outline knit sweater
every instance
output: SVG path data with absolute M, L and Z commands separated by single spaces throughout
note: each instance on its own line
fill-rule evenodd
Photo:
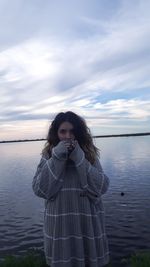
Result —
M 86 263 L 90 267 L 102 267 L 110 261 L 108 239 L 105 231 L 105 211 L 102 200 L 102 195 L 107 191 L 110 182 L 109 178 L 103 171 L 99 158 L 97 157 L 93 165 L 85 158 L 85 154 L 77 141 L 77 143 L 73 151 L 69 154 L 66 146 L 62 140 L 56 146 L 52 148 L 52 152 L 51 157 L 47 156 L 42 156 L 36 170 L 32 183 L 32 188 L 36 196 L 45 199 L 44 223 L 43 225 L 44 247 L 44 251 L 47 264 L 52 267 L 85 267 Z

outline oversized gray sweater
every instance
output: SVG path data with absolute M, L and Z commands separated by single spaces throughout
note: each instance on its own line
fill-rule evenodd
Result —
M 105 232 L 105 212 L 101 196 L 108 190 L 110 180 L 103 170 L 98 157 L 93 165 L 85 158 L 85 154 L 77 141 L 77 143 L 74 149 L 68 157 L 68 151 L 62 140 L 52 150 L 52 155 L 50 158 L 47 156 L 42 156 L 36 170 L 32 183 L 32 188 L 36 196 L 45 199 L 45 205 L 43 231 L 44 237 L 44 251 L 47 264 L 52 267 L 85 267 L 85 263 L 90 267 L 101 267 L 108 263 L 110 259 L 109 254 L 109 249 L 107 236 Z

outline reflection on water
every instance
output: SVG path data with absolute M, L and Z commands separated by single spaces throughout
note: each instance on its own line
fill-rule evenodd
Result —
M 129 255 L 137 250 L 149 249 L 150 245 L 150 219 L 148 215 L 150 211 L 149 205 L 150 201 L 150 163 L 149 165 L 150 152 L 149 146 L 150 140 L 150 136 L 140 137 L 105 138 L 95 139 L 95 143 L 101 150 L 101 163 L 104 170 L 110 178 L 110 186 L 108 191 L 103 197 L 103 201 L 105 209 L 105 213 L 106 231 L 108 236 L 110 251 L 110 257 L 114 264 L 124 256 Z M 44 199 L 36 197 L 33 192 L 31 186 L 33 176 L 38 163 L 40 159 L 40 154 L 45 141 L 39 142 L 11 143 L 4 144 L 0 144 L 1 153 L 0 154 L 0 245 L 0 259 L 3 259 L 6 254 L 21 255 L 31 248 L 38 248 L 43 250 L 43 233 Z M 124 191 L 124 195 L 120 194 Z

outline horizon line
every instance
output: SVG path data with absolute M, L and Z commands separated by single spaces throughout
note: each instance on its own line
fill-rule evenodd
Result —
M 94 138 L 100 138 L 115 137 L 122 137 L 135 136 L 150 135 L 150 132 L 147 132 L 143 133 L 135 133 L 125 134 L 121 134 L 105 135 L 101 135 L 91 136 Z M 0 141 L 0 143 L 4 143 L 15 142 L 21 142 L 36 141 L 43 141 L 48 139 L 44 138 L 39 138 L 41 139 L 37 138 L 39 139 L 31 139 L 15 140 L 8 140 Z

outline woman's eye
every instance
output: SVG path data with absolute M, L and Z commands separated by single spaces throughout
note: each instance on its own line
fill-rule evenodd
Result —
M 63 128 L 61 131 L 60 129 L 60 133 L 64 134 L 66 132 Z
M 61 134 L 65 134 L 67 131 L 68 130 L 62 129 L 60 131 Z M 72 134 L 74 134 L 74 129 L 70 129 L 69 132 Z

